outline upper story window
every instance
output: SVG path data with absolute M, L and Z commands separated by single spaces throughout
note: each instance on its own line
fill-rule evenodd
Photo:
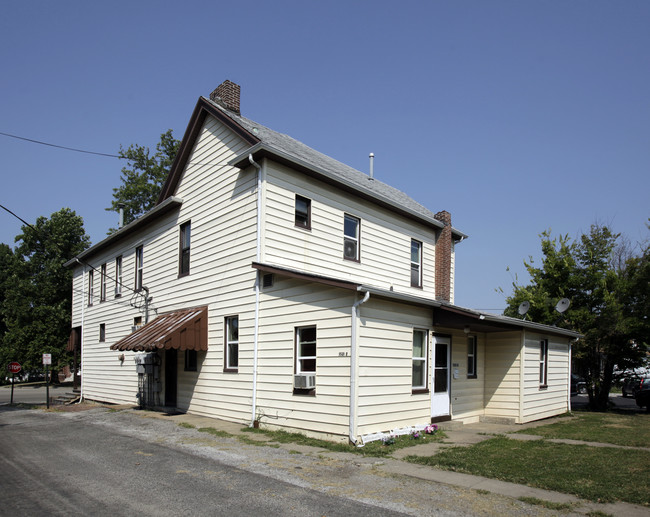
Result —
M 422 288 L 422 243 L 416 240 L 412 239 L 411 242 L 411 286 Z
M 540 341 L 540 356 L 539 379 L 540 387 L 543 388 L 547 387 L 548 371 L 548 339 L 544 339 Z
M 427 390 L 427 366 L 428 344 L 427 338 L 428 334 L 427 330 L 417 329 L 413 329 L 413 336 L 412 363 L 412 390 Z
M 295 226 L 307 229 L 311 229 L 311 200 L 299 195 L 295 195 Z
M 179 258 L 179 276 L 184 276 L 189 274 L 190 270 L 190 253 L 191 231 L 191 222 L 189 221 L 180 226 L 180 235 Z
M 105 342 L 106 338 L 106 327 L 105 323 L 101 323 L 99 329 L 99 341 L 101 342 Z
M 106 301 L 107 287 L 107 264 L 105 263 L 101 265 L 100 284 L 100 302 Z
M 115 261 L 115 296 L 116 298 L 121 296 L 122 282 L 122 256 L 118 256 Z
M 94 272 L 95 271 L 91 270 L 88 273 L 88 306 L 92 306 L 93 304 L 94 290 Z
M 344 258 L 350 260 L 359 261 L 360 259 L 359 247 L 360 237 L 360 219 L 345 213 L 344 220 Z
M 239 332 L 238 325 L 238 316 L 225 317 L 225 360 L 224 362 L 225 366 L 224 371 L 230 371 L 234 372 L 238 371 L 238 348 L 239 341 L 238 336 Z
M 467 339 L 468 348 L 467 363 L 467 378 L 477 378 L 477 341 L 476 336 L 468 336 Z
M 143 246 L 138 246 L 135 250 L 135 290 L 138 291 L 142 289 L 143 285 Z

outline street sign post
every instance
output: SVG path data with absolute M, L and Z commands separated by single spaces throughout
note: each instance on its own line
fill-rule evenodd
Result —
M 21 367 L 20 363 L 13 361 L 15 362 L 10 362 L 8 365 L 8 370 L 12 375 L 12 380 L 10 404 L 14 405 L 13 404 L 14 387 L 15 381 L 15 374 L 20 372 L 21 371 Z
M 46 374 L 46 406 L 49 410 L 50 405 L 49 402 L 49 366 L 52 362 L 52 358 L 50 353 L 43 353 L 43 363 L 46 368 L 45 376 Z

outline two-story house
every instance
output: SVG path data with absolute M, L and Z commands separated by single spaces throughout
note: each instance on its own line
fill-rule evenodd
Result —
M 452 419 L 468 422 L 498 417 L 521 423 L 562 413 L 569 409 L 570 341 L 579 335 L 571 331 L 465 309 L 454 305 L 454 261 L 456 245 L 467 236 L 452 226 L 448 212 L 432 212 L 398 190 L 241 115 L 239 86 L 226 80 L 207 98 L 200 97 L 156 207 L 67 263 L 74 271 L 71 343 L 80 343 L 84 399 L 170 408 L 231 421 L 289 428 L 358 442 L 361 437 L 398 428 Z

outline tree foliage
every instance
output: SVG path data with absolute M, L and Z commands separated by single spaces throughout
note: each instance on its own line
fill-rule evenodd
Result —
M 125 149 L 120 145 L 119 157 L 128 161 L 128 166 L 122 168 L 121 180 L 122 184 L 113 190 L 114 199 L 106 210 L 119 212 L 119 205 L 124 204 L 124 225 L 128 224 L 154 207 L 181 143 L 173 137 L 171 129 L 161 135 L 160 140 L 156 145 L 156 152 L 151 154 L 149 148 L 134 144 Z M 113 229 L 108 232 L 112 233 Z
M 87 248 L 90 242 L 83 227 L 83 219 L 67 207 L 47 217 L 39 217 L 33 226 L 23 225 L 21 234 L 16 237 L 17 245 L 13 251 L 5 244 L 0 245 L 0 325 L 4 330 L 0 344 L 0 359 L 3 365 L 11 361 L 19 361 L 25 371 L 42 369 L 42 353 L 51 353 L 53 369 L 69 363 L 65 350 L 70 330 L 72 271 L 62 266 L 65 262 Z
M 592 225 L 590 231 L 573 241 L 567 236 L 552 238 L 549 231 L 540 234 L 543 259 L 540 266 L 536 266 L 532 258 L 524 262 L 531 279 L 529 285 L 519 285 L 517 281 L 513 282 L 513 294 L 507 298 L 508 306 L 504 312 L 506 316 L 519 317 L 518 307 L 524 300 L 531 304 L 526 317 L 538 322 L 570 328 L 584 335 L 573 346 L 574 363 L 587 382 L 590 405 L 593 409 L 606 410 L 615 370 L 638 366 L 646 355 L 650 325 L 648 300 L 650 275 L 649 248 L 646 242 L 636 255 L 621 248 L 621 237 L 606 226 Z M 560 298 L 568 298 L 572 304 L 566 313 L 560 314 L 553 309 Z

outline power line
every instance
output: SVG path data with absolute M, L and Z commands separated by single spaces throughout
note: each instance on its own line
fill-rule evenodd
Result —
M 1 135 L 29 142 L 61 149 L 77 152 L 108 157 L 117 158 L 121 158 L 121 156 L 113 154 L 96 152 L 75 148 L 63 146 L 32 139 L 11 134 L 3 132 L 0 132 L 0 136 Z
M 70 151 L 101 156 L 129 160 L 127 157 L 114 154 L 96 152 L 54 144 L 11 134 L 10 133 L 0 132 L 1 135 L 25 141 L 38 144 Z M 188 164 L 206 166 L 228 166 L 228 162 L 217 162 L 213 163 L 209 162 L 199 162 L 189 161 Z

